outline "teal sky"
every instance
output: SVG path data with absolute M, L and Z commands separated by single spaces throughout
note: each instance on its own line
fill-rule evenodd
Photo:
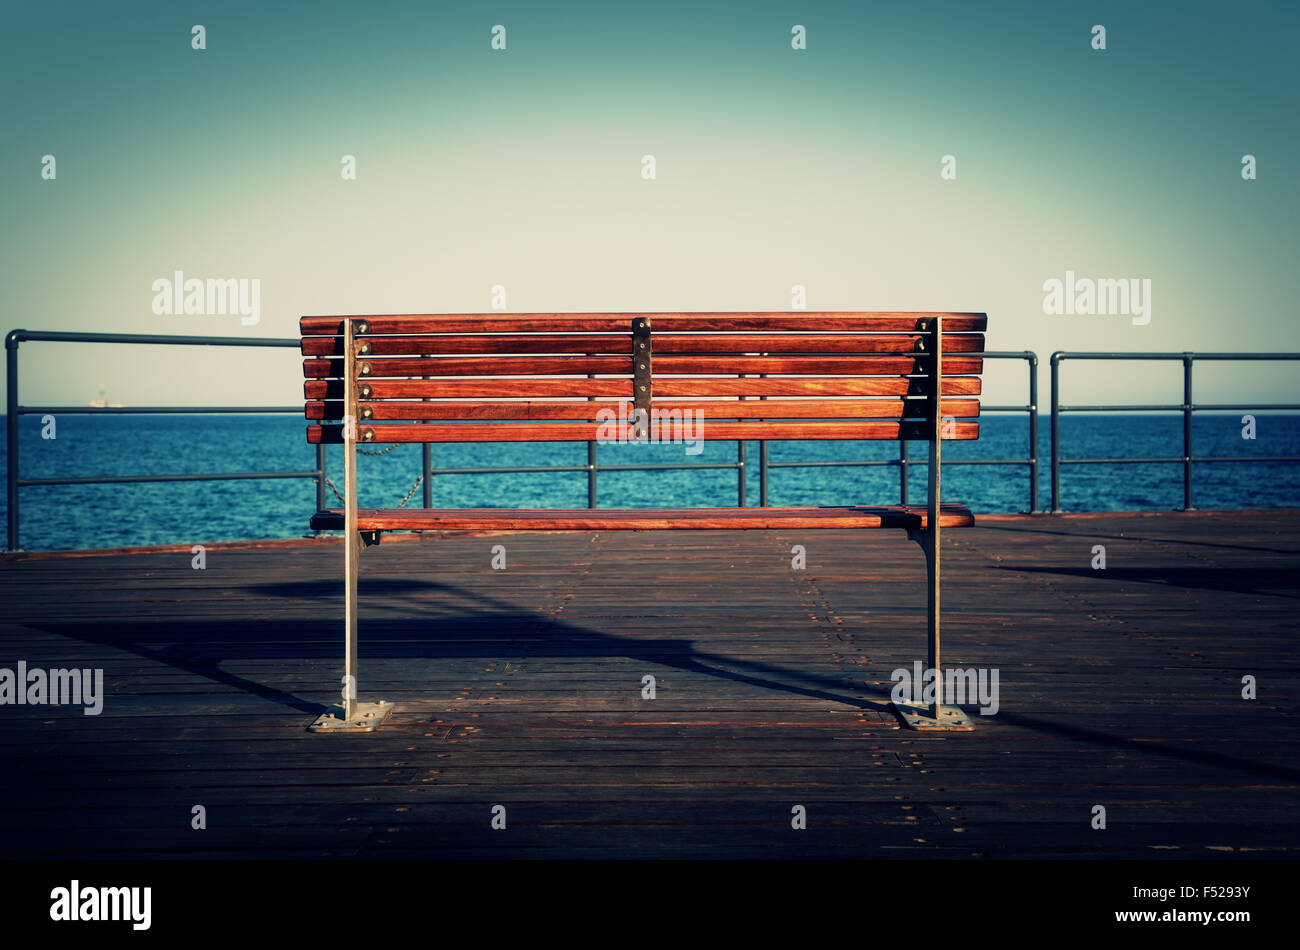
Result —
M 166 2 L 9 5 L 0 34 L 0 92 L 6 133 L 0 141 L 1 268 L 7 305 L 3 328 L 293 337 L 301 313 L 489 311 L 492 285 L 504 284 L 513 311 L 788 310 L 792 284 L 807 286 L 809 310 L 987 310 L 990 348 L 1052 350 L 1300 350 L 1295 294 L 1300 15 L 1292 4 L 968 4 L 519 4 Z M 295 352 L 27 344 L 21 359 L 24 403 L 84 404 L 104 384 L 111 399 L 132 404 L 292 404 L 302 399 Z M 1044 315 L 1042 283 L 1069 270 L 1080 276 L 1152 280 L 1152 322 L 1135 327 L 1127 317 Z M 179 269 L 189 276 L 260 279 L 262 322 L 245 328 L 236 316 L 154 315 L 152 282 Z M 1175 401 L 1181 377 L 1176 364 L 1071 365 L 1066 396 L 1075 402 Z M 1198 366 L 1198 400 L 1296 401 L 1295 364 Z M 991 402 L 1024 401 L 1023 368 L 994 365 L 985 387 Z M 1257 156 L 1258 181 L 1241 180 L 1242 155 Z M 207 50 L 190 49 L 191 25 L 207 27 Z M 342 155 L 357 156 L 357 181 L 340 178 Z M 807 27 L 807 50 L 791 50 L 791 25 Z M 507 27 L 507 50 L 490 49 L 492 25 Z M 1092 25 L 1107 27 L 1107 50 L 1090 49 Z M 41 180 L 42 155 L 57 157 L 57 180 Z M 942 156 L 956 156 L 957 180 L 940 179 Z M 655 155 L 657 180 L 641 179 L 642 155 Z

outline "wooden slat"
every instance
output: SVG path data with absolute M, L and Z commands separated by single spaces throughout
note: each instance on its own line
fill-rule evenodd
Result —
M 654 340 L 655 354 L 736 354 L 743 353 L 780 354 L 874 354 L 918 352 L 928 334 L 757 334 L 753 333 L 695 334 L 655 333 Z M 531 354 L 564 353 L 594 355 L 631 353 L 631 334 L 574 334 L 568 335 L 515 333 L 487 335 L 366 336 L 373 356 L 464 354 Z M 304 356 L 342 356 L 341 336 L 304 336 L 300 347 Z M 945 334 L 945 352 L 983 352 L 983 334 Z
M 588 441 L 606 439 L 608 432 L 619 430 L 611 423 L 506 423 L 358 424 L 358 435 L 362 442 L 385 443 L 535 442 Z M 706 419 L 702 425 L 682 426 L 664 423 L 660 441 L 674 441 L 687 437 L 709 441 L 750 439 L 785 440 L 894 440 L 899 439 L 922 440 L 928 437 L 927 423 L 912 421 L 713 422 Z M 308 443 L 342 444 L 342 425 L 309 425 Z M 974 422 L 958 422 L 945 429 L 945 439 L 966 440 L 978 438 L 979 424 Z
M 921 377 L 884 376 L 864 378 L 699 378 L 669 377 L 655 382 L 655 397 L 792 396 L 899 396 L 924 394 L 928 383 Z M 558 379 L 376 380 L 372 382 L 370 400 L 435 398 L 466 399 L 540 398 L 555 397 L 597 397 L 632 398 L 630 379 Z M 978 395 L 981 391 L 980 376 L 944 376 L 942 391 L 943 396 Z M 342 380 L 306 380 L 303 390 L 307 399 L 337 399 L 342 397 Z M 962 360 L 947 361 L 961 366 Z M 983 361 L 965 361 L 978 365 Z
M 776 331 L 907 332 L 919 329 L 923 321 L 935 316 L 944 316 L 946 332 L 984 332 L 988 321 L 985 313 L 927 312 L 749 312 L 639 313 L 580 313 L 364 315 L 304 316 L 299 320 L 302 335 L 340 335 L 343 319 L 363 319 L 369 322 L 372 334 L 508 332 L 619 332 L 629 330 L 633 317 L 648 316 L 656 330 L 685 331 Z
M 878 354 L 920 352 L 929 334 L 826 334 L 792 333 L 788 334 L 754 333 L 683 334 L 658 332 L 654 334 L 655 353 L 686 354 L 732 353 L 793 354 L 807 353 Z M 950 334 L 944 331 L 944 353 L 975 353 L 984 351 L 985 336 L 981 333 Z
M 663 400 L 653 403 L 654 412 L 667 412 L 689 410 L 703 413 L 706 419 L 857 418 L 918 418 L 924 416 L 926 402 L 922 399 L 776 400 Z M 519 401 L 507 402 L 459 401 L 435 402 L 363 401 L 362 410 L 369 409 L 374 420 L 434 420 L 463 419 L 532 420 L 596 420 L 599 410 L 610 409 L 618 413 L 620 402 L 611 400 L 559 402 Z M 343 416 L 342 400 L 306 402 L 305 417 L 314 420 L 341 420 Z M 943 401 L 942 415 L 957 417 L 979 417 L 980 401 L 973 399 L 949 399 Z
M 801 396 L 865 396 L 920 395 L 929 384 L 922 378 L 892 377 L 838 378 L 730 378 L 696 379 L 681 377 L 656 379 L 655 387 L 656 397 L 768 395 Z M 942 395 L 977 395 L 980 391 L 980 378 L 976 376 L 948 376 L 943 378 Z
M 444 376 L 475 377 L 573 375 L 581 373 L 610 375 L 631 373 L 632 361 L 630 353 L 626 356 L 575 356 L 403 358 L 363 358 L 360 362 L 370 368 L 369 378 Z M 770 374 L 897 375 L 923 371 L 925 353 L 902 358 L 830 355 L 824 356 L 655 356 L 652 369 L 656 382 L 666 374 Z M 342 358 L 303 360 L 304 376 L 308 378 L 339 378 L 342 373 Z
M 625 356 L 576 357 L 567 356 L 435 358 L 429 359 L 407 358 L 363 358 L 358 362 L 371 367 L 370 378 L 417 376 L 473 376 L 477 377 L 565 375 L 582 373 L 603 374 L 630 374 L 632 369 L 631 352 Z M 343 359 L 307 359 L 303 361 L 304 376 L 308 378 L 341 377 Z
M 686 529 L 744 529 L 925 528 L 928 515 L 923 507 L 792 507 L 692 509 L 359 509 L 358 515 L 359 530 L 525 530 L 570 531 Z M 969 510 L 963 505 L 943 505 L 939 522 L 946 527 L 968 527 L 975 522 Z M 315 530 L 340 529 L 342 511 L 330 510 L 313 515 L 310 526 Z
M 625 333 L 589 334 L 506 333 L 485 335 L 366 336 L 374 355 L 465 354 L 514 353 L 564 353 L 602 355 L 608 354 L 631 355 L 631 331 Z M 304 356 L 342 356 L 341 336 L 303 336 L 300 348 Z

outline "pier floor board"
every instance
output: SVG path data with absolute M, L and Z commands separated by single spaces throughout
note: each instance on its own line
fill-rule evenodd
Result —
M 359 698 L 395 701 L 395 713 L 372 735 L 311 735 L 305 728 L 338 695 L 342 647 L 342 541 L 208 546 L 206 571 L 193 570 L 189 551 L 0 556 L 0 667 L 104 669 L 103 714 L 87 717 L 79 706 L 0 705 L 0 753 L 6 765 L 0 803 L 0 854 L 8 857 L 854 858 L 980 857 L 1233 858 L 1300 856 L 1300 511 L 988 517 L 944 535 L 944 667 L 997 669 L 1000 707 L 966 734 L 906 731 L 889 706 L 892 670 L 925 660 L 925 582 L 920 549 L 895 531 L 795 530 L 456 535 L 388 539 L 362 553 Z M 492 806 L 506 806 L 507 829 L 491 829 Z M 507 570 L 490 568 L 495 544 L 506 546 Z M 806 547 L 806 570 L 790 569 L 794 544 Z M 807 808 L 807 830 L 791 829 L 793 806 Z M 206 807 L 207 829 L 191 829 L 192 806 Z M 1242 699 L 1242 677 L 1256 677 L 1258 699 Z M 1092 828 L 1093 806 L 1106 806 L 1106 830 Z M 1092 570 L 1094 545 L 1105 546 L 1106 569 Z M 655 699 L 642 698 L 643 676 L 655 677 Z

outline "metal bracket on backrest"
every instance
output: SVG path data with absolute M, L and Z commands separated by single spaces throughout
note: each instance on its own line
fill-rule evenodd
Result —
M 638 441 L 648 439 L 650 417 L 653 394 L 651 325 L 649 317 L 639 316 L 632 320 L 633 388 L 634 421 L 633 434 Z
M 936 442 L 941 436 L 942 402 L 942 326 L 940 317 L 936 316 L 920 320 L 917 328 L 924 336 L 917 337 L 916 351 L 927 355 L 924 364 L 924 376 L 927 386 L 926 400 L 925 439 Z

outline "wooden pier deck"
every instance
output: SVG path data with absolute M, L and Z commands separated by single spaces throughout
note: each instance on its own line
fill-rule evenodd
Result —
M 997 668 L 1001 708 L 969 734 L 902 730 L 888 704 L 891 671 L 926 658 L 922 553 L 898 531 L 661 532 L 392 538 L 362 554 L 361 699 L 393 699 L 397 710 L 373 735 L 310 735 L 305 727 L 337 695 L 341 656 L 341 541 L 208 548 L 206 570 L 194 570 L 186 550 L 82 557 L 11 555 L 0 559 L 0 666 L 104 668 L 104 712 L 86 717 L 80 707 L 1 706 L 0 853 L 7 857 L 881 858 L 906 857 L 1295 858 L 1300 851 L 1300 681 L 1296 612 L 1300 589 L 1300 511 L 981 518 L 977 527 L 944 535 L 944 666 Z M 807 570 L 791 570 L 791 545 L 807 547 Z M 490 569 L 493 544 L 507 548 L 507 570 Z M 1244 675 L 1258 678 L 1258 699 L 1241 698 Z M 1106 546 L 1106 570 L 1090 568 L 1095 544 Z M 506 806 L 506 829 L 492 830 L 492 806 Z M 207 829 L 191 828 L 192 806 L 205 806 Z M 791 828 L 793 806 L 806 808 L 807 830 Z M 1106 806 L 1106 830 L 1092 828 L 1093 805 Z M 656 699 L 642 699 L 643 676 L 656 677 Z

